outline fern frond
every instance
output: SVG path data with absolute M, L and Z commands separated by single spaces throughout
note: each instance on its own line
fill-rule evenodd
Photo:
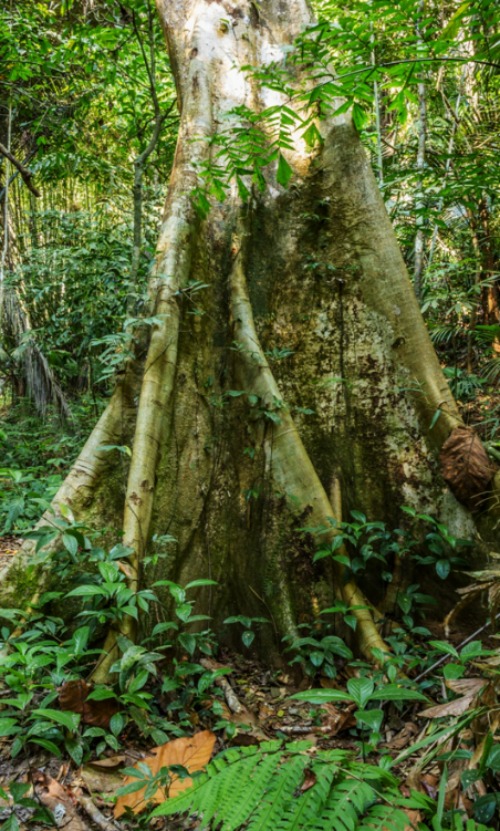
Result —
M 315 821 L 321 814 L 327 800 L 334 780 L 338 775 L 338 767 L 331 765 L 320 764 L 312 765 L 312 772 L 316 779 L 315 785 L 301 795 L 299 799 L 288 805 L 283 816 L 279 818 L 276 827 L 276 831 L 301 831 L 312 828 Z
M 378 804 L 373 806 L 369 811 L 367 815 L 357 827 L 357 831 L 404 831 L 410 826 L 408 815 L 403 811 L 394 807 L 393 805 L 382 805 Z
M 162 804 L 152 813 L 156 816 L 187 813 L 191 815 L 196 814 L 202 821 L 201 830 L 222 822 L 225 831 L 240 827 L 248 818 L 260 801 L 267 782 L 272 779 L 281 762 L 282 750 L 282 743 L 278 741 L 264 742 L 260 747 L 245 747 L 231 748 L 216 756 L 208 766 L 206 772 L 195 779 L 192 787 Z M 241 786 L 241 782 L 252 783 L 251 787 L 245 787 L 244 794 Z M 240 798 L 234 799 L 237 792 Z
M 295 792 L 303 780 L 304 771 L 308 763 L 307 756 L 297 756 L 285 761 L 279 770 L 275 780 L 268 783 L 268 787 L 261 796 L 261 803 L 253 814 L 248 826 L 248 831 L 270 831 L 279 819 L 294 801 Z
M 192 787 L 159 806 L 152 812 L 151 817 L 181 814 L 196 816 L 200 830 L 237 831 L 243 828 L 247 831 L 404 831 L 408 824 L 408 817 L 401 809 L 402 804 L 407 804 L 399 792 L 397 780 L 388 772 L 376 766 L 355 761 L 348 752 L 341 750 L 318 750 L 305 741 L 285 744 L 275 741 L 248 748 L 232 748 L 220 754 L 208 765 L 206 773 L 196 777 Z
M 223 822 L 221 831 L 232 831 L 245 823 L 258 806 L 268 785 L 276 774 L 281 762 L 281 753 L 274 752 L 266 757 L 258 759 L 258 764 L 245 777 L 237 782 L 231 776 L 229 781 L 230 789 L 228 793 L 230 803 L 220 803 L 218 815 Z M 206 815 L 203 811 L 205 823 Z
M 168 800 L 156 809 L 155 814 L 168 815 L 178 813 L 200 814 L 207 818 L 202 827 L 208 827 L 218 808 L 220 792 L 224 789 L 228 781 L 233 783 L 249 775 L 255 765 L 261 761 L 260 749 L 255 747 L 248 748 L 232 748 L 217 756 L 209 764 L 205 773 L 197 776 L 189 789 Z
M 327 804 L 319 817 L 311 827 L 311 831 L 328 831 L 333 828 L 337 831 L 357 831 L 359 818 L 376 802 L 377 797 L 372 786 L 359 780 L 347 778 L 339 783 L 331 790 Z

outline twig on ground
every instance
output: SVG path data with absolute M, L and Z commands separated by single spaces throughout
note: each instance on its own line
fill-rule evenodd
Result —
M 253 722 L 254 719 L 245 706 L 240 702 L 226 678 L 222 676 L 219 676 L 214 679 L 214 683 L 223 691 L 226 702 L 230 710 L 235 714 L 248 713 Z M 200 664 L 207 670 L 212 671 L 222 666 L 209 659 L 200 659 Z
M 96 806 L 91 798 L 81 793 L 82 794 L 76 794 L 77 801 L 85 812 L 90 818 L 94 824 L 98 826 L 103 831 L 116 831 L 120 826 L 113 821 L 105 817 L 102 813 Z

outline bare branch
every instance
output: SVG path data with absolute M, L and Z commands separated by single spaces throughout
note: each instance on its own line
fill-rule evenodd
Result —
M 33 176 L 32 172 L 13 156 L 11 152 L 0 142 L 0 152 L 4 157 L 8 159 L 19 172 L 29 190 L 37 197 L 41 196 L 40 191 L 32 184 L 31 180 Z

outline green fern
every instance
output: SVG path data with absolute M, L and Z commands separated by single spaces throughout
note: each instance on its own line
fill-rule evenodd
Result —
M 219 755 L 208 765 L 206 773 L 199 775 L 190 789 L 162 804 L 153 811 L 152 816 L 179 814 L 196 815 L 200 829 L 219 829 L 223 831 L 237 831 L 244 826 L 247 831 L 371 831 L 403 831 L 408 825 L 408 816 L 400 806 L 412 806 L 413 802 L 401 796 L 396 778 L 381 768 L 355 761 L 348 752 L 341 750 L 318 750 L 305 741 L 285 744 L 275 741 L 262 743 L 260 747 L 232 748 Z

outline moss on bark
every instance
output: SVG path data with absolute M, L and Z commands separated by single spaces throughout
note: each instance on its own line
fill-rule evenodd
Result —
M 194 162 L 207 163 L 211 150 L 207 139 L 223 127 L 228 109 L 244 105 L 258 111 L 269 105 L 273 93 L 258 89 L 241 67 L 276 58 L 310 16 L 304 0 L 291 0 L 294 16 L 275 0 L 260 3 L 267 25 L 261 25 L 251 0 L 243 0 L 237 30 L 219 28 L 228 3 L 216 0 L 159 1 L 181 102 L 181 130 L 150 288 L 150 312 L 158 317 L 144 365 L 137 420 L 132 416 L 133 382 L 128 378 L 117 394 L 127 402 L 127 429 L 135 422 L 131 464 L 125 493 L 121 471 L 103 460 L 99 445 L 119 442 L 124 404 L 114 398 L 61 493 L 63 501 L 75 500 L 78 518 L 119 528 L 125 506 L 124 541 L 135 550 L 130 562 L 132 588 L 143 575 L 142 556 L 154 548 L 152 539 L 171 535 L 178 542 L 165 544 L 167 556 L 144 572 L 148 581 L 167 578 L 182 583 L 201 576 L 218 580 L 221 589 L 200 592 L 203 609 L 220 622 L 229 612 L 271 617 L 273 633 L 261 641 L 267 655 L 299 623 L 311 618 L 337 594 L 363 606 L 364 599 L 342 570 L 311 562 L 314 546 L 333 537 L 331 528 L 315 540 L 301 528 L 328 524 L 330 518 L 355 508 L 395 526 L 403 503 L 446 517 L 457 527 L 474 529 L 467 512 L 449 495 L 439 474 L 435 450 L 460 419 L 427 334 L 373 176 L 348 115 L 324 124 L 324 148 L 309 156 L 304 147 L 288 156 L 296 175 L 288 192 L 276 185 L 272 168 L 267 171 L 268 187 L 263 194 L 256 189 L 244 207 L 236 188 L 201 221 L 193 207 L 190 190 L 200 184 Z M 359 615 L 363 651 L 382 645 L 368 610 Z M 430 429 L 437 408 L 444 414 Z

